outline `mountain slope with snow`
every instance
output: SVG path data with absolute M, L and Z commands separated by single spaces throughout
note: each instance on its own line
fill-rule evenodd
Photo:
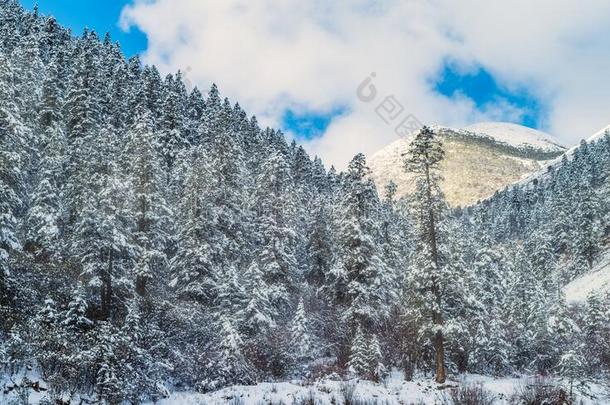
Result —
M 503 142 L 516 147 L 528 147 L 551 151 L 565 150 L 565 148 L 560 142 L 550 135 L 541 131 L 530 128 L 524 126 L 511 123 L 501 122 L 484 122 L 471 125 L 464 128 L 464 130 L 477 134 L 488 136 L 500 142 Z
M 564 153 L 566 148 L 548 134 L 518 125 L 506 123 L 482 123 L 459 129 L 437 126 L 433 127 L 442 137 L 446 155 L 441 167 L 444 182 L 442 186 L 448 201 L 453 206 L 462 206 L 469 205 L 492 195 L 495 191 L 515 182 L 544 167 L 548 161 L 557 157 Z M 403 155 L 408 149 L 411 139 L 407 137 L 396 141 L 372 155 L 369 162 L 373 178 L 380 190 L 391 180 L 398 185 L 398 196 L 406 195 L 412 190 L 414 185 L 410 177 L 403 169 Z
M 571 303 L 584 303 L 588 295 L 592 293 L 598 293 L 603 294 L 610 293 L 610 251 L 606 251 L 604 255 L 600 258 L 590 271 L 573 280 L 564 287 L 564 291 L 567 301 Z

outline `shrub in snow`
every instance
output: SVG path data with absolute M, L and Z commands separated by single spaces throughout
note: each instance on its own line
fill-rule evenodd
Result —
M 294 404 L 297 405 L 316 405 L 319 403 L 316 399 L 316 394 L 314 390 L 313 389 L 309 389 L 309 391 L 303 397 L 296 399 L 295 397 Z
M 455 388 L 451 388 L 443 397 L 443 405 L 491 405 L 495 403 L 495 399 L 494 395 L 479 384 L 471 384 L 473 385 L 460 386 Z
M 245 403 L 243 399 L 244 398 L 238 397 L 232 397 L 228 402 L 229 405 L 244 405 Z
M 549 381 L 545 379 L 538 379 L 532 383 L 517 388 L 508 402 L 512 404 L 537 405 L 569 405 L 573 403 L 568 394 L 563 388 L 554 385 Z
M 340 389 L 345 405 L 355 404 L 357 399 L 355 394 L 357 385 L 355 381 L 347 381 L 340 384 Z

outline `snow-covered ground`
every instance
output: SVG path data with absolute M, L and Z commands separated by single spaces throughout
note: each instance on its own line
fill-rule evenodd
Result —
M 310 383 L 299 381 L 269 383 L 262 383 L 252 386 L 235 386 L 204 394 L 193 392 L 173 392 L 169 397 L 155 403 L 161 405 L 219 405 L 223 404 L 244 405 L 285 405 L 300 404 L 333 405 L 344 404 L 346 395 L 352 398 L 351 403 L 388 405 L 431 404 L 440 404 L 451 388 L 478 385 L 492 394 L 496 405 L 508 405 L 514 392 L 526 386 L 539 382 L 536 377 L 530 376 L 497 378 L 473 374 L 465 374 L 455 378 L 451 378 L 442 386 L 436 385 L 431 377 L 420 376 L 411 381 L 405 381 L 402 373 L 395 370 L 381 383 L 359 380 L 342 381 L 337 378 Z M 583 405 L 606 404 L 610 403 L 610 394 L 602 385 L 590 383 L 586 395 L 578 394 Z M 18 399 L 18 390 L 12 390 L 7 394 L 5 390 L 21 380 L 23 375 L 10 379 L 6 377 L 0 378 L 0 404 L 12 403 Z M 30 381 L 40 381 L 41 391 L 28 390 L 27 404 L 38 404 L 46 395 L 46 385 L 35 372 L 27 372 Z M 560 385 L 561 381 L 553 381 L 552 384 Z M 313 402 L 305 402 L 312 398 Z
M 564 288 L 566 299 L 569 303 L 581 303 L 585 301 L 588 295 L 592 292 L 606 293 L 610 292 L 610 251 L 606 251 L 604 255 L 595 264 L 592 270 L 568 283 Z
M 170 398 L 160 401 L 160 405 L 193 404 L 204 404 L 209 405 L 232 404 L 254 405 L 265 404 L 297 404 L 314 403 L 318 405 L 343 404 L 345 395 L 353 391 L 353 398 L 364 404 L 440 404 L 450 388 L 458 386 L 480 385 L 494 396 L 494 405 L 510 404 L 509 399 L 515 391 L 535 381 L 535 377 L 507 378 L 496 378 L 479 375 L 464 375 L 456 380 L 448 380 L 442 389 L 429 378 L 419 378 L 414 381 L 405 381 L 401 373 L 395 371 L 385 382 L 378 384 L 367 381 L 322 381 L 309 385 L 298 382 L 262 383 L 255 386 L 236 386 L 205 394 L 174 392 Z M 596 397 L 579 396 L 583 404 L 595 404 L 610 403 L 602 386 L 591 384 L 589 394 Z M 312 398 L 314 402 L 304 402 Z

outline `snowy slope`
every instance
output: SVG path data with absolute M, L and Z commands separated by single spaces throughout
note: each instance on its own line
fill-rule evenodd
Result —
M 564 291 L 567 301 L 571 303 L 580 303 L 584 302 L 589 294 L 593 292 L 604 293 L 610 293 L 610 251 L 606 251 L 604 255 L 600 258 L 591 271 L 575 279 L 564 287 Z
M 442 186 L 448 201 L 452 206 L 469 205 L 492 195 L 495 191 L 515 182 L 546 166 L 548 160 L 561 155 L 566 149 L 548 134 L 518 125 L 505 123 L 483 123 L 460 129 L 438 126 L 432 127 L 442 138 L 446 153 L 446 157 L 441 166 L 442 174 L 445 180 Z M 372 176 L 380 190 L 391 180 L 398 185 L 398 196 L 407 195 L 412 189 L 413 183 L 409 175 L 403 171 L 403 154 L 407 151 L 412 137 L 399 139 L 373 154 L 368 161 Z
M 549 167 L 556 167 L 560 165 L 564 154 L 570 159 L 574 152 L 579 146 L 579 142 L 577 144 L 566 150 L 565 153 L 552 160 L 548 161 L 541 169 L 526 176 L 516 183 L 521 184 L 526 184 L 536 179 L 544 178 L 549 172 Z M 610 124 L 596 132 L 584 140 L 588 143 L 593 142 L 601 138 L 608 132 L 610 132 Z
M 610 132 L 610 125 L 607 125 L 607 126 L 594 133 L 594 134 L 584 140 L 588 143 L 590 143 L 597 140 L 601 138 L 606 134 L 604 133 Z M 566 155 L 571 155 L 579 146 L 579 144 L 577 144 L 572 147 L 566 151 Z M 560 159 L 555 159 L 558 161 L 562 160 L 559 158 Z
M 500 142 L 503 142 L 516 147 L 530 147 L 545 150 L 565 150 L 565 147 L 557 140 L 547 133 L 520 125 L 503 122 L 484 122 L 468 126 L 462 129 L 477 134 L 483 134 L 491 137 Z

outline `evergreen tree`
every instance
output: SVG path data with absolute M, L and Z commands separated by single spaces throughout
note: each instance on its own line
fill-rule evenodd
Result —
M 69 330 L 76 331 L 84 331 L 93 326 L 93 322 L 89 319 L 87 317 L 88 304 L 84 298 L 81 290 L 77 290 L 73 298 L 68 305 L 68 309 L 61 321 L 62 326 Z
M 301 361 L 311 359 L 312 351 L 312 342 L 307 323 L 307 319 L 302 298 L 299 302 L 295 315 L 292 322 L 292 346 L 294 350 L 294 355 L 297 360 Z
M 9 270 L 9 256 L 11 252 L 20 249 L 21 244 L 17 237 L 17 215 L 22 206 L 22 199 L 25 186 L 22 175 L 24 166 L 23 157 L 27 140 L 27 130 L 20 120 L 18 107 L 17 103 L 19 99 L 14 84 L 14 74 L 9 61 L 0 52 L 0 193 L 3 197 L 0 201 L 0 289 L 5 293 L 4 279 Z
M 585 348 L 589 366 L 591 372 L 597 372 L 600 368 L 604 354 L 608 349 L 608 314 L 604 307 L 601 297 L 595 291 L 587 295 L 584 318 L 583 331 L 585 342 Z
M 245 284 L 246 294 L 249 298 L 242 314 L 240 314 L 240 318 L 244 320 L 244 328 L 252 337 L 258 334 L 263 335 L 268 332 L 276 326 L 277 310 L 272 304 L 271 297 L 271 290 L 267 284 L 263 281 L 263 274 L 257 262 L 255 260 L 248 268 L 245 274 Z
M 424 295 L 424 304 L 431 314 L 433 326 L 432 335 L 435 353 L 436 382 L 442 383 L 446 380 L 443 330 L 442 295 L 441 283 L 443 282 L 442 265 L 438 245 L 439 245 L 438 224 L 442 217 L 445 207 L 444 198 L 440 188 L 439 164 L 444 159 L 444 151 L 441 143 L 436 134 L 425 126 L 415 136 L 409 147 L 405 160 L 405 170 L 414 176 L 416 183 L 416 190 L 412 198 L 412 212 L 417 226 L 418 254 L 415 260 L 415 273 L 413 277 L 417 290 Z
M 309 268 L 305 270 L 304 276 L 307 282 L 316 287 L 320 287 L 323 285 L 332 265 L 333 257 L 333 244 L 330 227 L 331 218 L 325 205 L 329 202 L 325 200 L 320 200 L 313 203 L 316 205 L 313 209 L 313 213 L 309 222 L 308 231 L 307 252 Z
M 166 201 L 165 194 L 163 187 L 164 182 L 161 164 L 154 150 L 154 143 L 155 136 L 152 118 L 145 108 L 141 108 L 142 113 L 135 119 L 132 129 L 127 133 L 128 143 L 127 151 L 129 156 L 124 159 L 130 159 L 127 165 L 127 170 L 131 175 L 131 181 L 134 192 L 133 208 L 131 209 L 135 216 L 135 228 L 133 236 L 136 246 L 135 284 L 137 293 L 143 296 L 146 292 L 149 281 L 158 276 L 166 261 L 165 250 L 169 243 L 169 233 L 172 229 L 172 213 Z
M 205 179 L 210 170 L 204 153 L 200 147 L 192 152 L 191 166 L 186 176 L 186 181 L 182 198 L 179 209 L 180 217 L 178 221 L 178 250 L 176 255 L 172 260 L 171 266 L 173 274 L 172 286 L 177 287 L 180 293 L 199 301 L 209 303 L 213 301 L 217 276 L 212 262 L 211 253 L 202 243 L 206 232 L 206 215 L 211 208 L 208 200 L 204 199 L 206 186 Z
M 349 371 L 358 376 L 366 378 L 370 371 L 370 365 L 368 356 L 369 352 L 366 339 L 361 327 L 358 327 L 355 333 L 351 344 L 350 355 L 347 365 Z
M 255 205 L 254 209 L 258 218 L 258 235 L 260 246 L 258 253 L 258 262 L 263 274 L 263 281 L 267 286 L 271 303 L 280 313 L 284 313 L 291 303 L 290 294 L 295 291 L 293 282 L 296 268 L 294 240 L 296 236 L 289 222 L 290 216 L 294 212 L 293 201 L 291 201 L 291 181 L 288 163 L 280 153 L 275 153 L 263 164 L 254 195 Z
M 585 366 L 585 359 L 574 350 L 569 350 L 564 354 L 563 354 L 557 366 L 559 375 L 566 379 L 569 388 L 569 396 L 574 399 L 574 385 L 579 382 L 581 386 L 586 385 L 586 380 L 582 378 L 585 376 L 586 369 Z
M 59 79 L 59 69 L 53 60 L 48 66 L 42 92 L 42 103 L 39 122 L 39 127 L 42 133 L 36 147 L 40 156 L 36 159 L 37 163 L 35 181 L 36 185 L 34 189 L 26 219 L 27 226 L 26 239 L 26 245 L 32 250 L 56 254 L 59 250 L 59 238 L 65 213 L 65 204 L 62 197 L 62 187 L 64 180 L 64 169 L 66 162 L 67 143 L 62 124 L 63 117 L 60 108 L 60 92 L 58 84 Z
M 225 386 L 235 384 L 249 384 L 253 382 L 254 378 L 253 372 L 250 365 L 244 355 L 242 350 L 243 344 L 241 337 L 238 332 L 227 319 L 220 319 L 222 330 L 219 335 L 222 339 L 217 350 L 216 360 L 207 367 L 210 376 L 201 382 L 200 386 L 203 391 L 213 390 Z
M 374 334 L 371 339 L 369 345 L 369 352 L 368 356 L 371 367 L 371 374 L 373 381 L 377 382 L 381 382 L 382 378 L 385 377 L 387 371 L 386 368 L 382 362 L 382 355 L 380 346 L 379 341 L 376 334 Z
M 337 304 L 346 308 L 342 318 L 351 329 L 360 326 L 369 331 L 379 320 L 387 316 L 388 303 L 392 295 L 391 271 L 385 263 L 376 243 L 380 235 L 377 213 L 378 200 L 375 188 L 371 180 L 367 178 L 368 170 L 364 156 L 358 153 L 350 162 L 340 204 L 337 228 L 339 249 L 335 265 L 329 274 L 329 283 L 327 287 Z

